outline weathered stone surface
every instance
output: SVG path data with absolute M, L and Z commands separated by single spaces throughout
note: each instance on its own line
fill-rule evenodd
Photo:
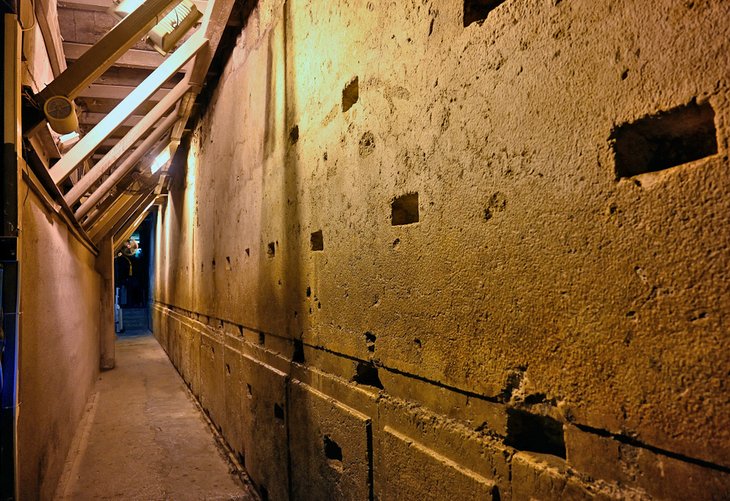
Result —
M 292 475 L 292 499 L 369 499 L 372 487 L 371 459 L 372 451 L 372 423 L 368 417 L 339 403 L 335 400 L 298 381 L 292 381 L 290 388 L 290 441 L 297 446 L 291 447 Z
M 404 435 L 386 426 L 382 438 L 382 461 L 387 464 L 377 478 L 376 491 L 378 499 L 390 499 L 409 500 L 436 499 L 494 500 L 496 489 L 493 482 L 465 468 Z
M 187 165 L 180 165 L 158 230 L 157 301 L 213 321 L 235 324 L 245 331 L 242 352 L 287 374 L 291 368 L 328 384 L 316 389 L 376 420 L 370 401 L 391 395 L 497 440 L 508 434 L 504 404 L 516 399 L 530 406 L 538 402 L 557 423 L 572 422 L 667 452 L 677 462 L 676 476 L 710 486 L 730 465 L 730 409 L 725 389 L 730 352 L 725 319 L 730 312 L 730 236 L 725 215 L 730 211 L 728 161 L 730 4 L 722 0 L 621 2 L 580 0 L 500 3 L 483 19 L 465 23 L 463 2 L 291 2 L 261 0 L 249 18 L 192 139 Z M 507 448 L 515 498 L 679 495 L 662 489 L 661 458 L 645 456 L 644 476 L 622 481 L 615 458 L 594 464 L 569 455 L 572 468 L 553 466 Z M 649 144 L 633 148 L 646 164 L 621 167 L 627 139 L 646 129 Z M 696 106 L 705 112 L 691 132 L 675 118 Z M 436 452 L 472 472 L 479 469 L 441 451 Z M 672 143 L 701 156 L 671 154 Z M 294 453 L 300 443 L 291 437 L 282 443 Z M 321 231 L 322 241 L 313 250 L 311 235 Z M 392 428 L 421 444 L 420 436 Z M 681 165 L 664 165 L 673 158 L 689 160 Z
M 501 492 L 508 493 L 510 489 L 510 458 L 513 453 L 512 449 L 503 445 L 500 440 L 480 431 L 479 432 L 457 421 L 432 412 L 416 404 L 385 396 L 379 400 L 378 417 L 378 430 L 375 435 L 376 452 L 375 457 L 376 483 L 383 476 L 383 489 L 393 493 L 397 492 L 398 486 L 393 491 L 386 485 L 398 476 L 402 466 L 398 461 L 392 461 L 387 449 L 394 444 L 393 437 L 397 438 L 408 437 L 407 442 L 416 441 L 416 450 L 425 449 L 430 462 L 444 463 L 444 467 L 454 464 L 461 473 L 451 472 L 455 476 L 465 475 L 473 479 L 478 477 L 478 482 L 498 487 Z M 419 489 L 427 489 L 432 486 L 428 481 Z M 399 454 L 404 452 L 401 444 Z
M 242 376 L 242 362 L 240 352 L 226 345 L 224 353 L 224 415 L 220 425 L 222 434 L 240 461 L 243 456 L 243 437 L 244 421 L 242 417 L 244 401 L 247 392 Z
M 705 466 L 694 464 L 651 451 L 647 449 L 623 443 L 611 438 L 581 431 L 571 425 L 566 429 L 567 461 L 571 467 L 594 478 L 615 482 L 619 486 L 635 488 L 645 492 L 647 496 L 657 499 L 723 499 L 730 491 L 730 473 L 711 469 Z
M 553 456 L 521 452 L 512 457 L 512 488 L 511 495 L 514 500 L 538 499 L 548 501 L 594 499 L 617 499 L 630 498 L 641 499 L 640 495 L 636 496 L 621 492 L 592 492 L 574 476 L 568 472 L 563 461 Z
M 287 408 L 287 375 L 269 366 L 261 363 L 244 355 L 241 360 L 241 382 L 245 389 L 242 412 L 244 465 L 260 492 L 265 492 L 270 499 L 275 500 L 288 499 L 289 472 L 288 474 L 289 451 L 287 435 L 287 423 L 289 419 Z
M 223 419 L 225 400 L 225 380 L 223 356 L 223 347 L 217 338 L 206 333 L 202 333 L 200 337 L 200 376 L 201 386 L 199 398 L 202 406 L 209 414 L 212 420 L 217 423 L 221 423 Z

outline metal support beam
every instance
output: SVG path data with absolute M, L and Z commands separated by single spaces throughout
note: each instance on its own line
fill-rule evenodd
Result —
M 110 99 L 121 100 L 128 96 L 136 87 L 121 85 L 97 84 L 92 84 L 92 85 L 80 92 L 78 97 L 82 98 L 101 99 Z M 150 101 L 160 101 L 169 91 L 169 89 L 161 88 L 150 97 Z
M 85 136 L 49 171 L 54 182 L 58 184 L 67 178 L 79 164 L 93 152 L 103 140 L 107 138 L 117 127 L 133 113 L 135 109 L 151 96 L 163 83 L 175 73 L 205 45 L 207 40 L 197 31 L 193 36 L 189 39 L 178 49 L 156 70 L 135 89 L 104 119 Z
M 58 18 L 58 7 L 56 2 L 52 0 L 40 0 L 35 2 L 35 12 L 37 21 L 48 52 L 49 61 L 54 77 L 58 76 L 68 67 L 64 56 L 63 43 L 61 37 Z
M 135 195 L 123 204 L 118 206 L 119 210 L 115 211 L 114 215 L 98 222 L 98 226 L 94 226 L 92 239 L 96 240 L 100 237 L 112 236 L 119 231 L 119 228 L 132 218 L 139 213 L 138 211 L 146 206 L 154 200 L 155 195 L 152 190 L 145 194 Z
M 118 161 L 134 144 L 146 134 L 148 134 L 150 130 L 164 115 L 185 93 L 190 87 L 185 78 L 150 111 L 140 122 L 133 126 L 125 136 L 115 144 L 113 148 L 85 175 L 79 181 L 65 196 L 67 203 L 71 206 Z M 135 152 L 139 151 L 147 141 L 146 139 Z M 148 147 L 152 145 L 157 141 L 153 141 Z M 102 125 L 103 120 L 97 126 Z
M 235 0 L 212 0 L 209 1 L 203 17 L 201 26 L 198 31 L 205 33 L 205 37 L 209 42 L 208 46 L 202 50 L 196 60 L 192 71 L 190 75 L 192 85 L 202 87 L 206 79 L 207 73 L 231 13 Z
M 131 68 L 148 69 L 153 69 L 158 67 L 164 61 L 164 57 L 157 52 L 152 50 L 129 49 L 126 53 L 122 55 L 115 61 L 114 66 Z M 80 59 L 93 45 L 75 42 L 63 42 L 63 51 L 67 60 L 74 61 Z
M 38 94 L 37 98 L 41 107 L 48 98 L 58 95 L 65 96 L 71 99 L 75 98 L 81 89 L 85 88 L 107 70 L 115 61 L 138 41 L 155 25 L 159 18 L 177 0 L 146 0 L 143 4 L 127 16 L 75 62 L 63 72 Z
M 139 195 L 134 195 L 122 192 L 113 202 L 106 210 L 101 213 L 99 218 L 88 227 L 87 231 L 92 241 L 97 242 L 99 237 L 105 235 L 109 229 L 128 208 L 134 204 Z
M 103 182 L 101 186 L 94 191 L 88 199 L 84 201 L 75 213 L 76 219 L 81 219 L 109 193 L 111 189 L 115 186 L 136 166 L 139 161 L 162 137 L 169 129 L 178 118 L 177 113 L 171 113 L 143 142 L 116 170 Z
M 192 87 L 190 92 L 185 96 L 180 120 L 175 125 L 170 139 L 175 142 L 180 141 L 196 98 L 204 83 L 210 66 L 236 0 L 209 0 L 199 32 L 205 32 L 205 38 L 210 42 L 196 56 L 192 70 L 189 75 Z
M 145 199 L 146 203 L 140 204 L 136 210 L 126 220 L 122 220 L 109 232 L 113 237 L 113 244 L 115 249 L 118 249 L 121 244 L 126 240 L 129 239 L 142 222 L 154 205 L 156 197 L 153 193 L 152 196 Z
M 91 125 L 93 126 L 97 124 L 106 117 L 106 113 L 88 112 L 84 112 L 79 114 L 79 123 L 83 125 Z M 123 127 L 132 127 L 136 125 L 143 119 L 144 115 L 136 115 L 132 115 L 120 125 Z
M 59 0 L 59 6 L 65 8 L 90 11 L 107 12 L 111 4 L 111 0 Z M 207 4 L 207 0 L 192 0 L 200 12 L 205 12 Z

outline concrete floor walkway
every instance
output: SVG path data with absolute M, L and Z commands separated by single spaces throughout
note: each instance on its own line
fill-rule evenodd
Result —
M 213 434 L 166 355 L 153 336 L 119 339 L 116 348 L 116 369 L 101 374 L 79 429 L 57 493 L 57 499 L 190 500 L 243 500 L 256 499 L 241 483 L 217 446 Z

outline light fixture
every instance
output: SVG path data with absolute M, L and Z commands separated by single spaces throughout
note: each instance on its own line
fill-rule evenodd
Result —
M 172 50 L 177 43 L 185 34 L 203 16 L 191 0 L 182 0 L 148 32 L 147 43 L 163 56 Z M 123 0 L 109 8 L 109 13 L 121 20 L 144 3 L 144 0 Z
M 78 132 L 72 130 L 72 132 L 59 136 L 58 140 L 58 144 L 59 150 L 63 153 L 65 153 L 71 149 L 75 144 L 79 142 L 80 136 Z
M 202 14 L 191 0 L 183 0 L 154 27 L 148 33 L 147 43 L 164 56 L 175 47 L 177 43 L 185 34 L 202 16 Z
M 135 10 L 144 3 L 144 0 L 123 0 L 115 3 L 109 10 L 110 13 L 116 17 L 121 20 Z
M 154 174 L 170 161 L 171 157 L 171 150 L 169 144 L 156 158 L 152 164 L 150 168 L 152 174 Z
M 52 129 L 61 134 L 67 134 L 78 129 L 79 125 L 78 118 L 73 101 L 65 96 L 58 95 L 53 96 L 46 100 L 43 106 L 44 113 Z

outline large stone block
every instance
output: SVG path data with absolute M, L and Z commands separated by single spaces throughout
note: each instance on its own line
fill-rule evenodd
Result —
M 692 460 L 685 460 L 626 443 L 619 442 L 613 438 L 585 432 L 573 426 L 566 426 L 567 460 L 571 467 L 594 478 L 614 482 L 620 487 L 626 487 L 645 492 L 647 496 L 657 499 L 680 499 L 707 500 L 724 499 L 730 492 L 730 474 L 712 465 L 701 465 Z
M 386 427 L 391 430 L 397 430 L 396 434 L 402 435 L 417 443 L 421 444 L 439 457 L 447 458 L 450 463 L 457 464 L 460 469 L 471 472 L 488 480 L 502 491 L 509 491 L 510 472 L 509 459 L 513 451 L 494 436 L 463 422 L 435 413 L 416 403 L 393 398 L 389 395 L 383 395 L 378 402 L 378 417 L 379 427 Z M 376 435 L 375 477 L 377 484 L 380 471 L 387 471 L 391 466 L 387 455 L 384 451 L 380 433 Z
M 224 413 L 222 422 L 220 423 L 222 435 L 235 453 L 242 459 L 244 451 L 243 442 L 243 407 L 246 396 L 246 387 L 242 377 L 242 368 L 241 353 L 233 348 L 225 345 L 223 354 L 224 362 Z
M 382 457 L 378 458 L 379 469 L 377 477 L 376 490 L 377 498 L 383 500 L 395 499 L 404 501 L 430 499 L 490 500 L 499 499 L 494 482 L 466 468 L 391 428 L 386 426 L 380 436 Z
M 292 499 L 327 499 L 368 500 L 371 493 L 372 434 L 370 418 L 348 407 L 318 391 L 295 380 L 290 386 L 290 435 L 292 470 Z
M 243 430 L 244 465 L 260 492 L 271 501 L 288 500 L 289 476 L 288 472 L 289 446 L 287 439 L 287 374 L 248 356 L 241 357 L 241 379 L 240 384 L 244 391 L 242 420 Z
M 218 425 L 223 421 L 225 397 L 223 347 L 219 340 L 211 336 L 204 332 L 200 339 L 200 379 L 201 383 L 200 394 L 200 401 L 202 406 L 209 414 L 214 423 Z
M 597 499 L 601 500 L 616 499 L 625 499 L 625 493 L 613 491 L 604 492 L 591 490 L 576 477 L 570 473 L 564 461 L 557 457 L 545 454 L 519 452 L 512 457 L 512 488 L 511 495 L 513 500 L 517 501 L 538 499 L 544 501 L 555 501 Z

